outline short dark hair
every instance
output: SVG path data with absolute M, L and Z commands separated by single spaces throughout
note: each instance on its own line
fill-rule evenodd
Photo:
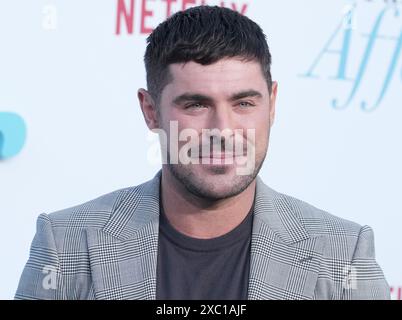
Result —
M 183 63 L 192 61 L 205 65 L 211 64 L 223 58 L 238 57 L 248 61 L 254 60 L 260 63 L 264 75 L 267 81 L 269 93 L 272 89 L 271 68 L 271 56 L 264 32 L 258 24 L 245 16 L 233 10 L 216 6 L 198 6 L 176 13 L 160 24 L 150 35 L 147 39 L 147 46 L 144 59 L 146 71 L 148 90 L 155 101 L 159 105 L 160 95 L 164 88 L 172 79 L 167 66 L 173 63 Z

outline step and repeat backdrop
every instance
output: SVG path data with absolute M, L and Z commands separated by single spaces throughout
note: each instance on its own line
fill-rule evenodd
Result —
M 279 84 L 276 119 L 272 132 L 270 149 L 260 175 L 267 184 L 281 192 L 292 195 L 343 218 L 371 226 L 375 232 L 376 256 L 391 286 L 392 299 L 402 299 L 402 217 L 401 200 L 402 182 L 402 1 L 366 0 L 347 1 L 343 0 L 227 0 L 223 1 L 197 0 L 0 0 L 0 258 L 0 299 L 13 298 L 22 269 L 27 259 L 37 216 L 81 203 L 117 189 L 138 184 L 153 177 L 160 165 L 149 160 L 149 150 L 156 137 L 149 133 L 144 123 L 136 96 L 138 88 L 146 87 L 143 59 L 147 35 L 162 21 L 175 12 L 195 5 L 216 5 L 228 7 L 250 17 L 262 26 L 267 36 L 273 58 L 272 75 Z

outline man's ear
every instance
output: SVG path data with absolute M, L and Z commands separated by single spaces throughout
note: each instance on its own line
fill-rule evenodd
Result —
M 147 90 L 140 88 L 137 94 L 141 108 L 145 121 L 147 125 L 150 130 L 159 128 L 159 125 L 157 107 L 153 99 Z
M 273 83 L 272 81 L 272 88 L 270 98 L 270 128 L 273 125 L 275 117 L 276 101 L 277 94 L 278 84 L 275 80 Z

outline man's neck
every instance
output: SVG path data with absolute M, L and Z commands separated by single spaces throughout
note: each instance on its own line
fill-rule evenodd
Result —
M 175 229 L 184 234 L 191 237 L 203 239 L 208 239 L 218 237 L 231 231 L 242 222 L 247 215 L 253 204 L 255 193 L 256 180 L 255 180 L 241 193 L 233 197 L 214 201 L 197 196 L 191 193 L 167 170 L 163 169 L 161 180 L 161 202 L 163 206 L 165 214 L 170 223 Z

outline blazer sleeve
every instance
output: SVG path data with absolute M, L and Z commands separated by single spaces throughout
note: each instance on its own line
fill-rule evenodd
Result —
M 64 299 L 62 277 L 59 258 L 55 240 L 51 221 L 48 215 L 42 213 L 37 220 L 37 230 L 31 245 L 29 258 L 23 270 L 15 297 L 15 299 L 19 300 L 54 299 Z
M 348 267 L 347 274 L 343 287 L 343 299 L 350 300 L 386 300 L 390 299 L 390 288 L 384 276 L 383 272 L 375 259 L 374 236 L 373 230 L 368 226 L 363 226 L 360 231 L 354 252 L 350 267 Z

